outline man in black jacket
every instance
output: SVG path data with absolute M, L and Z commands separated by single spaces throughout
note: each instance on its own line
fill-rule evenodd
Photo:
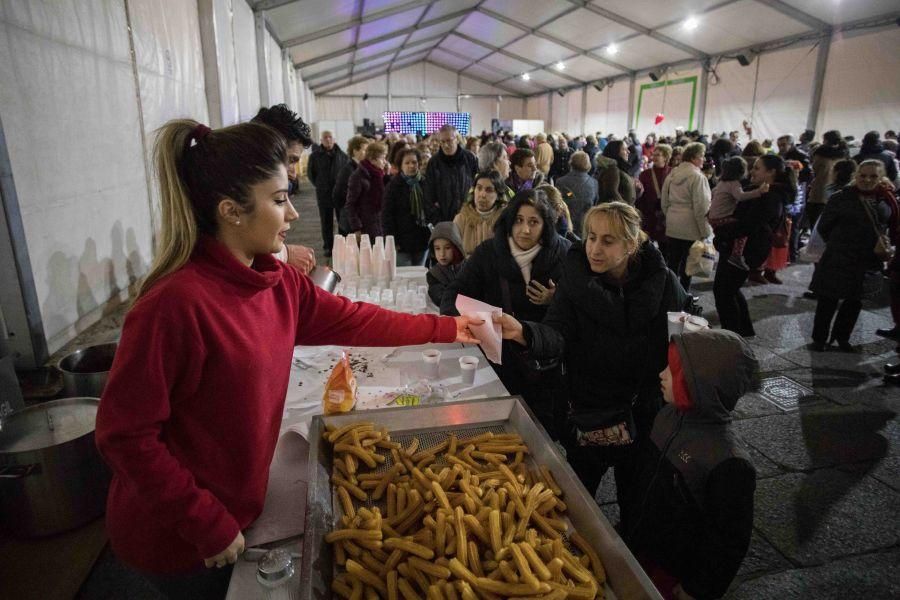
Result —
M 671 597 L 681 600 L 687 598 L 702 600 L 722 597 L 742 563 L 749 546 L 753 522 L 756 472 L 749 454 L 732 431 L 730 414 L 739 398 L 757 386 L 759 365 L 750 346 L 738 335 L 728 330 L 706 330 L 674 335 L 668 353 L 668 366 L 660 375 L 661 387 L 666 404 L 656 417 L 650 436 L 643 442 L 640 463 L 632 493 L 622 507 L 621 531 L 632 552 L 652 572 L 662 570 L 677 581 Z
M 323 242 L 326 258 L 332 255 L 334 221 L 336 217 L 333 199 L 333 191 L 338 174 L 343 166 L 350 160 L 347 156 L 334 141 L 333 134 L 327 130 L 322 132 L 321 143 L 310 156 L 307 173 L 310 181 L 315 188 L 320 219 Z
M 428 162 L 423 188 L 428 219 L 433 224 L 444 221 L 453 221 L 474 182 L 473 178 L 477 169 L 477 158 L 469 151 L 459 146 L 456 128 L 451 125 L 444 125 L 436 134 L 441 148 Z

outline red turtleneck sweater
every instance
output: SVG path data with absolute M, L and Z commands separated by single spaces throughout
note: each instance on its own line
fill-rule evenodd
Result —
M 222 245 L 208 237 L 201 239 L 190 261 L 183 268 L 159 281 L 129 312 L 97 417 L 95 441 L 114 474 L 107 505 L 107 528 L 114 551 L 123 561 L 145 572 L 164 574 L 186 572 L 203 566 L 202 560 L 220 552 L 262 512 L 269 470 L 281 422 L 294 345 L 320 345 L 389 346 L 454 341 L 456 333 L 455 322 L 447 317 L 393 313 L 368 304 L 354 303 L 316 288 L 309 279 L 269 256 L 257 256 L 253 269 L 243 265 Z

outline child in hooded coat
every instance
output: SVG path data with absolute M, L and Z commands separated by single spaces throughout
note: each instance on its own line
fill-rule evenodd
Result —
M 435 224 L 428 243 L 428 264 L 430 268 L 426 275 L 429 296 L 434 304 L 440 307 L 444 292 L 457 276 L 464 258 L 462 238 L 458 229 L 454 222 L 446 221 Z M 440 244 L 444 249 L 447 242 L 451 245 L 450 253 L 443 252 L 437 253 L 435 247 L 436 243 Z
M 656 416 L 649 440 L 645 440 L 633 493 L 622 508 L 621 530 L 627 543 L 666 598 L 687 599 L 719 598 L 725 593 L 738 570 L 749 546 L 752 527 L 756 472 L 750 457 L 731 429 L 731 413 L 739 398 L 757 387 L 759 366 L 751 348 L 739 335 L 726 330 L 704 330 L 674 335 L 669 347 L 669 365 L 660 375 L 661 385 L 667 404 Z

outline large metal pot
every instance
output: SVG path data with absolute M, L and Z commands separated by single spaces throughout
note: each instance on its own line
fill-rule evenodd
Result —
M 0 420 L 0 523 L 15 535 L 25 537 L 46 536 L 78 527 L 104 514 L 107 493 L 111 475 L 95 446 L 94 431 L 99 399 L 80 397 L 51 401 L 17 411 Z
M 117 347 L 117 343 L 107 343 L 82 348 L 70 353 L 59 361 L 58 366 L 63 375 L 64 388 L 66 395 L 73 397 L 101 397 L 113 360 Z

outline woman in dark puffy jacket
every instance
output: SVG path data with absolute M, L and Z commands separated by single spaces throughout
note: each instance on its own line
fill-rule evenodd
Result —
M 383 235 L 382 216 L 386 175 L 384 170 L 387 163 L 387 149 L 385 145 L 379 142 L 372 142 L 366 148 L 365 157 L 360 163 L 349 179 L 346 204 L 349 229 L 354 234 L 369 234 L 371 238 Z
M 557 234 L 554 228 L 558 216 L 543 190 L 528 190 L 517 194 L 503 213 L 495 226 L 494 237 L 480 244 L 468 258 L 454 281 L 445 292 L 441 306 L 441 314 L 456 315 L 455 301 L 459 293 L 501 308 L 506 313 L 521 319 L 539 321 L 543 319 L 556 291 L 556 284 L 563 274 L 563 258 L 572 243 Z M 549 380 L 542 386 L 535 385 L 535 375 L 529 370 L 526 359 L 512 342 L 503 342 L 502 364 L 491 364 L 510 394 L 521 394 L 551 435 L 556 438 L 550 390 L 555 381 Z
M 756 199 L 739 203 L 733 215 L 740 220 L 742 233 L 747 232 L 747 242 L 744 248 L 744 259 L 751 270 L 760 268 L 766 260 L 772 247 L 773 234 L 784 216 L 784 207 L 792 203 L 796 195 L 796 188 L 790 181 L 784 160 L 777 155 L 767 154 L 756 159 L 750 172 L 750 182 L 753 187 L 769 183 L 769 190 Z M 720 253 L 719 263 L 716 270 L 713 291 L 721 327 L 735 332 L 744 337 L 756 336 L 746 300 L 741 291 L 741 287 L 746 281 L 751 271 L 741 269 L 728 263 L 733 248 L 734 236 L 720 227 L 713 242 Z
M 394 235 L 399 255 L 397 264 L 412 265 L 422 265 L 427 248 L 430 232 L 424 208 L 424 195 L 422 189 L 423 177 L 420 173 L 421 154 L 418 149 L 409 147 L 402 150 L 397 154 L 396 161 L 400 171 L 392 177 L 385 189 L 382 222 L 385 235 Z
M 893 195 L 880 184 L 884 174 L 883 163 L 875 158 L 861 162 L 853 184 L 834 194 L 830 199 L 818 222 L 817 230 L 826 243 L 826 249 L 817 265 L 810 288 L 818 297 L 813 329 L 813 351 L 823 351 L 835 340 L 841 351 L 854 353 L 855 349 L 848 341 L 860 313 L 864 279 L 867 272 L 877 272 L 879 278 L 885 262 L 873 253 L 877 238 L 876 232 L 885 233 L 897 209 Z
M 583 244 L 574 244 L 565 256 L 564 276 L 543 322 L 504 315 L 500 321 L 504 338 L 527 348 L 529 355 L 537 359 L 564 358 L 567 373 L 566 388 L 569 410 L 564 440 L 568 460 L 592 496 L 607 469 L 613 465 L 620 502 L 629 492 L 636 454 L 634 439 L 648 435 L 661 401 L 657 375 L 665 368 L 668 339 L 667 311 L 680 311 L 688 297 L 660 254 L 641 229 L 641 214 L 629 204 L 615 202 L 595 206 L 585 216 Z

